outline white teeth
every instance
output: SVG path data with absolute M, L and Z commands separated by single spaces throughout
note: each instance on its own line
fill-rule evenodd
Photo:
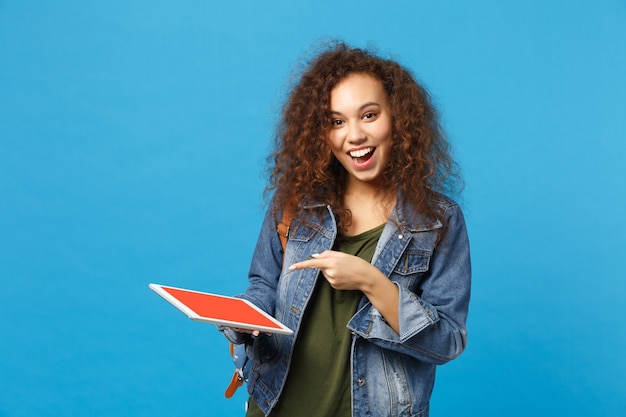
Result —
M 369 147 L 367 148 L 366 148 L 354 151 L 349 152 L 349 153 L 352 158 L 356 158 L 364 156 L 373 151 L 374 148 L 373 147 Z

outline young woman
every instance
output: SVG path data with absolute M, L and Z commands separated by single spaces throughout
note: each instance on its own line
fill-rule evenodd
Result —
M 222 327 L 227 337 L 235 343 L 245 343 L 247 354 L 253 362 L 248 383 L 250 396 L 248 416 L 428 416 L 436 366 L 460 356 L 466 345 L 466 321 L 470 292 L 470 254 L 464 220 L 459 205 L 444 195 L 461 182 L 426 90 L 399 63 L 338 43 L 312 59 L 286 102 L 276 140 L 269 190 L 274 193 L 264 221 L 250 267 L 248 290 L 240 296 L 263 308 L 294 331 L 291 336 L 248 333 Z M 288 239 L 284 254 L 277 230 L 286 210 L 290 215 Z

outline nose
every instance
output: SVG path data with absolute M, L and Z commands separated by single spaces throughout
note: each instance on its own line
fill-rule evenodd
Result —
M 366 141 L 367 137 L 365 133 L 362 129 L 359 123 L 350 123 L 348 126 L 348 135 L 347 140 L 352 144 L 357 144 L 357 145 Z

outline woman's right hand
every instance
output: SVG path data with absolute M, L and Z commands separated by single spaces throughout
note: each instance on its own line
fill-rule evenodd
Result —
M 243 333 L 252 335 L 253 337 L 257 337 L 260 335 L 260 331 L 258 330 L 247 329 L 232 327 L 229 328 L 232 329 L 232 330 L 241 333 Z M 271 332 L 267 332 L 265 333 L 267 336 L 271 336 L 272 334 Z
M 245 333 L 250 334 L 253 336 L 259 336 L 260 332 L 258 330 L 246 329 L 239 328 L 235 327 L 231 327 L 232 330 L 241 333 Z

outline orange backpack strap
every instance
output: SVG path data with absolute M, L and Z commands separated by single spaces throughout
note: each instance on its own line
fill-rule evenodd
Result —
M 283 211 L 282 216 L 281 222 L 277 226 L 277 232 L 279 236 L 284 253 L 289 235 L 290 228 L 291 222 L 293 218 L 293 210 L 291 206 L 286 206 Z
M 243 373 L 243 369 L 236 368 L 229 384 L 224 394 L 226 398 L 231 398 L 239 387 L 243 385 L 244 380 Z M 230 354 L 234 359 L 234 344 L 231 342 L 229 345 Z
M 290 225 L 293 218 L 293 211 L 291 207 L 287 207 L 283 210 L 281 222 L 277 226 L 277 232 L 279 236 L 284 254 L 289 236 Z M 243 386 L 244 380 L 243 366 L 242 368 L 236 368 L 229 384 L 225 392 L 225 398 L 231 398 L 239 387 Z M 234 344 L 231 342 L 229 346 L 231 356 L 234 356 Z
M 233 376 L 224 394 L 226 398 L 231 398 L 234 394 L 238 388 L 242 386 L 244 381 L 243 375 L 243 371 L 239 369 L 235 369 Z

